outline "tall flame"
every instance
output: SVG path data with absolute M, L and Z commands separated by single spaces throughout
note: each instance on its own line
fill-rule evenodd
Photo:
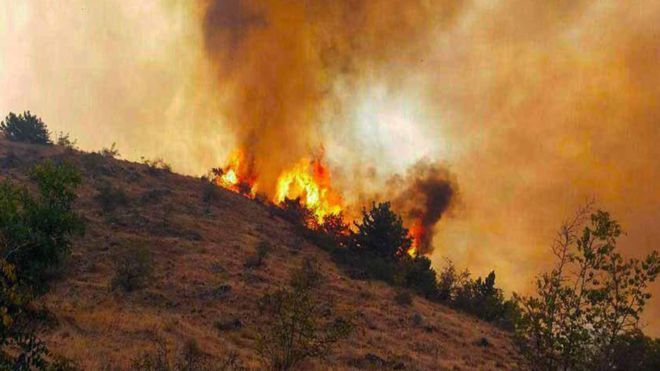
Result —
M 331 188 L 329 172 L 319 159 L 311 160 L 303 160 L 289 170 L 282 173 L 278 180 L 276 194 L 274 200 L 276 204 L 282 203 L 287 198 L 291 199 L 300 198 L 302 204 L 312 211 L 316 218 L 321 223 L 326 215 L 337 214 L 342 211 L 342 200 Z

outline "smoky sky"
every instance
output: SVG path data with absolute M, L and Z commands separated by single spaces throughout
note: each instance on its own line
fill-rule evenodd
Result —
M 433 229 L 433 262 L 440 263 L 445 256 L 481 276 L 495 268 L 499 283 L 509 292 L 530 290 L 534 275 L 548 268 L 553 231 L 586 199 L 595 198 L 598 206 L 610 211 L 627 232 L 618 243 L 623 255 L 640 256 L 656 248 L 660 235 L 660 166 L 660 68 L 660 3 L 656 1 L 583 0 L 575 1 L 481 0 L 459 1 L 386 0 L 282 1 L 145 0 L 138 2 L 115 0 L 72 0 L 55 5 L 50 0 L 0 1 L 0 114 L 30 110 L 42 117 L 52 130 L 70 132 L 84 150 L 98 150 L 115 142 L 126 159 L 139 160 L 140 156 L 166 158 L 176 170 L 197 176 L 221 165 L 237 146 L 250 150 L 265 190 L 272 188 L 280 172 L 323 147 L 335 189 L 351 204 L 384 191 L 393 174 L 405 175 L 422 158 L 449 165 L 461 200 L 453 196 Z M 660 333 L 659 285 L 655 284 L 645 319 L 651 333 Z

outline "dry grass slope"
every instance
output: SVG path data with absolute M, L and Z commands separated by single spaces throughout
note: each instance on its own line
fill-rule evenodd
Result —
M 76 241 L 72 256 L 43 303 L 57 317 L 57 323 L 45 331 L 43 337 L 52 350 L 77 361 L 83 369 L 127 369 L 135 357 L 159 343 L 176 350 L 188 339 L 195 338 L 202 350 L 219 361 L 235 350 L 248 368 L 259 369 L 261 365 L 253 346 L 258 332 L 257 300 L 263 293 L 286 284 L 289 272 L 306 256 L 315 256 L 320 262 L 328 282 L 323 294 L 340 309 L 356 313 L 358 330 L 340 345 L 329 359 L 310 361 L 304 369 L 346 369 L 398 367 L 425 370 L 463 369 L 518 369 L 521 362 L 508 334 L 488 324 L 416 296 L 409 308 L 394 303 L 395 290 L 382 283 L 351 280 L 336 267 L 325 252 L 301 239 L 287 222 L 269 214 L 266 206 L 221 189 L 208 209 L 203 202 L 203 184 L 199 179 L 150 169 L 143 165 L 52 147 L 18 144 L 0 140 L 0 178 L 9 177 L 20 182 L 25 181 L 25 171 L 35 162 L 47 158 L 67 158 L 80 166 L 84 173 L 84 183 L 77 206 L 88 220 L 87 234 Z M 115 258 L 119 248 L 133 243 L 146 245 L 154 259 L 154 275 L 144 289 L 127 292 L 111 289 Z M 128 204 L 104 213 L 95 197 L 102 185 L 108 183 L 126 193 Z M 250 269 L 243 265 L 261 241 L 267 241 L 273 246 L 263 266 Z

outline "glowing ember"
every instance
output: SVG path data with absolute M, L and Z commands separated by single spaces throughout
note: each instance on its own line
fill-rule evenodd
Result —
M 341 202 L 341 198 L 333 192 L 330 183 L 329 173 L 320 160 L 312 160 L 314 161 L 303 160 L 291 169 L 281 174 L 278 180 L 276 194 L 274 200 L 276 204 L 280 204 L 287 198 L 291 199 L 300 198 L 303 205 L 312 211 L 316 218 L 321 223 L 326 215 L 337 214 L 342 211 Z

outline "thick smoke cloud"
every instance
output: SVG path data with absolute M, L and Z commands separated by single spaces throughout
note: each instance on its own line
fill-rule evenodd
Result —
M 352 204 L 384 191 L 393 173 L 403 174 L 421 158 L 449 163 L 460 189 L 460 203 L 452 202 L 450 219 L 444 215 L 435 226 L 433 261 L 441 262 L 443 255 L 481 275 L 496 268 L 499 282 L 508 290 L 528 290 L 535 274 L 547 267 L 553 231 L 576 207 L 592 196 L 621 222 L 627 233 L 619 245 L 625 254 L 638 256 L 655 248 L 660 237 L 660 166 L 660 70 L 657 66 L 660 53 L 660 3 L 656 1 L 585 0 L 573 1 L 481 0 L 462 1 L 408 0 L 261 1 L 161 0 L 128 1 L 118 0 L 72 0 L 56 5 L 50 0 L 0 0 L 0 113 L 29 109 L 43 117 L 54 131 L 70 131 L 84 149 L 97 150 L 115 140 L 126 158 L 162 156 L 179 170 L 196 176 L 220 165 L 235 146 L 252 147 L 256 166 L 271 183 L 281 167 L 324 146 L 335 188 Z M 656 285 L 646 319 L 660 318 L 660 285 Z M 660 334 L 660 323 L 651 321 L 650 333 Z
M 441 165 L 431 163 L 427 160 L 422 160 L 410 168 L 405 176 L 395 176 L 388 182 L 390 190 L 386 194 L 386 199 L 392 199 L 393 207 L 401 214 L 408 223 L 416 224 L 418 241 L 418 253 L 425 254 L 431 253 L 433 249 L 433 240 L 434 228 L 441 218 L 454 202 L 457 195 L 457 184 L 451 178 L 449 171 Z
M 428 15 L 434 12 L 449 21 L 456 12 L 456 7 L 436 2 L 432 6 L 428 1 L 377 0 L 299 1 L 277 0 L 260 1 L 246 0 L 214 0 L 201 2 L 204 12 L 203 27 L 206 52 L 217 67 L 219 88 L 227 94 L 226 121 L 235 134 L 240 146 L 253 158 L 259 178 L 259 189 L 272 195 L 277 177 L 283 171 L 322 145 L 322 112 L 329 102 L 335 102 L 334 84 L 341 77 L 347 80 L 356 79 L 372 70 L 396 63 L 407 63 L 421 56 L 423 44 L 419 41 L 428 37 L 432 19 Z M 336 104 L 335 109 L 341 112 L 341 106 Z M 447 0 L 446 4 L 456 4 Z

